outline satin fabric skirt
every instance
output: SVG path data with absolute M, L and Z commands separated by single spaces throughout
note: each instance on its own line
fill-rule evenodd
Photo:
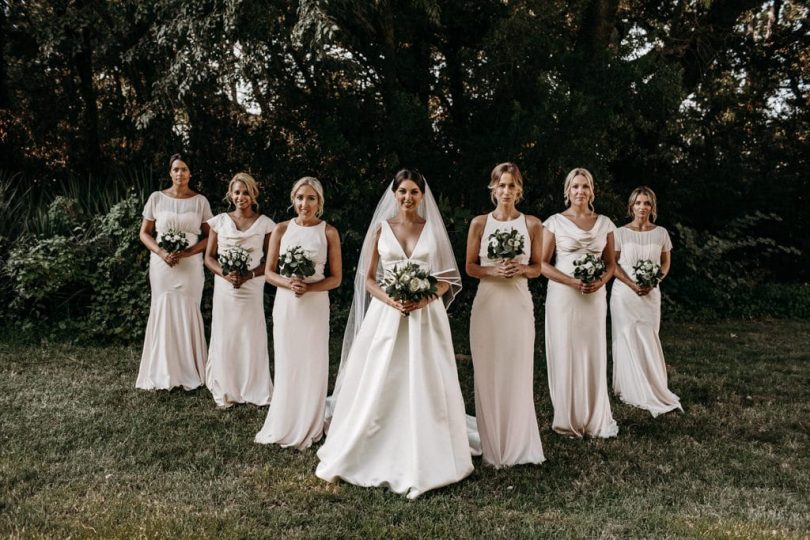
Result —
M 534 352 L 535 334 L 533 304 L 526 279 L 486 279 L 481 280 L 473 303 L 470 324 L 470 343 L 474 368 L 476 417 L 485 463 L 498 467 L 529 463 L 539 464 L 545 461 L 536 416 L 533 391 Z
M 654 288 L 647 296 L 639 297 L 629 287 L 619 280 L 615 280 L 612 288 L 610 306 L 611 312 L 613 367 L 613 391 L 624 402 L 646 410 L 655 416 L 677 409 L 682 410 L 679 397 L 669 390 L 666 366 L 659 336 L 660 320 L 660 289 Z
M 200 305 L 204 282 L 202 254 L 184 258 L 174 267 L 170 267 L 157 255 L 152 253 L 150 257 L 149 275 L 151 290 L 151 302 L 136 388 L 149 390 L 160 389 L 170 389 L 181 385 L 187 391 L 203 385 L 207 353 L 203 322 L 200 309 Z
M 400 312 L 373 298 L 344 367 L 345 371 L 326 442 L 318 452 L 317 476 L 330 482 L 339 479 L 361 486 L 388 486 L 392 491 L 414 498 L 429 490 L 460 481 L 472 472 L 471 450 L 467 432 L 467 420 L 457 374 L 448 318 L 442 302 L 438 300 L 404 318 Z
M 270 373 L 263 299 L 265 279 L 263 275 L 245 282 L 239 289 L 235 288 L 224 278 L 215 275 L 210 346 L 206 371 L 206 383 L 219 407 L 228 407 L 236 403 L 249 403 L 261 406 L 269 404 L 273 389 Z
M 546 350 L 550 396 L 554 409 L 553 430 L 561 434 L 576 437 L 588 436 L 608 438 L 618 435 L 618 427 L 612 416 L 607 387 L 607 358 L 606 323 L 607 307 L 605 286 L 591 294 L 583 295 L 575 289 L 553 281 L 549 281 L 546 300 L 545 327 Z
M 298 298 L 288 289 L 278 288 L 273 309 L 274 362 L 275 390 L 264 425 L 255 438 L 255 442 L 265 444 L 277 444 L 302 450 L 321 439 L 324 428 L 324 418 L 328 379 L 329 331 L 330 306 L 328 292 L 310 292 Z

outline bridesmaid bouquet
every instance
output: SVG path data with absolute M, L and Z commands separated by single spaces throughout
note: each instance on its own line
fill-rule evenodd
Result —
M 314 263 L 308 256 L 307 252 L 300 246 L 295 246 L 289 248 L 286 252 L 279 257 L 278 266 L 278 273 L 283 276 L 288 278 L 297 277 L 302 279 L 311 276 L 315 274 L 315 267 Z
M 633 267 L 635 281 L 639 286 L 647 288 L 655 288 L 663 277 L 660 265 L 657 264 L 647 259 L 637 260 Z
M 591 283 L 598 280 L 606 270 L 606 266 L 603 260 L 591 254 L 588 254 L 573 261 L 574 269 L 573 276 L 585 283 Z
M 223 275 L 234 273 L 241 276 L 248 273 L 249 251 L 244 248 L 238 246 L 234 246 L 218 254 L 218 260 L 222 268 Z
M 158 243 L 159 247 L 171 253 L 182 251 L 188 247 L 188 241 L 184 233 L 178 229 L 170 228 L 165 233 L 161 234 Z
M 487 256 L 491 259 L 514 259 L 523 253 L 525 239 L 524 235 L 520 234 L 515 228 L 508 231 L 501 231 L 497 229 L 488 237 Z
M 401 266 L 395 265 L 392 269 L 387 270 L 381 285 L 387 295 L 396 301 L 407 301 L 418 302 L 425 298 L 437 297 L 437 279 L 424 270 L 417 263 L 409 262 Z

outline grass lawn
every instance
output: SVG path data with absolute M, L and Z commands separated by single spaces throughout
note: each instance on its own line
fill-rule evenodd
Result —
M 140 347 L 24 346 L 0 342 L 0 537 L 119 537 L 150 536 L 299 537 L 392 536 L 399 537 L 476 536 L 531 537 L 807 537 L 810 533 L 810 321 L 737 322 L 703 324 L 665 323 L 662 336 L 670 370 L 670 388 L 681 396 L 686 411 L 653 419 L 649 414 L 613 400 L 613 413 L 621 428 L 617 440 L 570 440 L 551 433 L 544 355 L 538 352 L 536 375 L 537 408 L 547 463 L 504 470 L 486 469 L 476 457 L 476 470 L 467 480 L 411 501 L 384 490 L 325 483 L 313 475 L 317 461 L 314 450 L 303 452 L 253 444 L 253 437 L 264 421 L 266 410 L 247 405 L 218 411 L 207 390 L 148 393 L 134 390 Z M 459 369 L 470 412 L 472 408 L 472 366 L 462 362 Z

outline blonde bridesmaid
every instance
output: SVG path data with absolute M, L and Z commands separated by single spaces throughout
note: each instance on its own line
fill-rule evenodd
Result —
M 661 295 L 658 287 L 644 287 L 636 283 L 633 267 L 639 260 L 648 260 L 660 266 L 663 280 L 668 274 L 671 262 L 672 244 L 667 230 L 654 224 L 657 214 L 656 194 L 648 187 L 641 186 L 632 191 L 628 201 L 628 214 L 633 220 L 615 232 L 615 250 L 618 263 L 610 301 L 612 327 L 613 371 L 613 389 L 622 401 L 648 411 L 654 416 L 678 409 L 682 411 L 679 398 L 668 389 L 666 366 L 659 336 Z
M 272 233 L 265 271 L 266 280 L 277 288 L 273 312 L 273 331 L 275 362 L 275 392 L 263 427 L 254 439 L 257 443 L 278 445 L 304 450 L 323 436 L 328 375 L 329 318 L 330 310 L 328 291 L 340 286 L 342 278 L 341 246 L 338 231 L 320 218 L 324 208 L 324 195 L 321 183 L 313 177 L 303 177 L 295 183 L 291 191 L 292 206 L 297 214 L 296 218 L 280 224 Z M 279 273 L 279 258 L 295 247 L 301 247 L 314 264 L 315 274 L 305 278 L 285 277 Z
M 149 277 L 151 289 L 151 303 L 136 388 L 149 390 L 182 387 L 187 391 L 203 385 L 207 351 L 200 305 L 204 282 L 203 259 L 209 228 L 207 222 L 212 216 L 208 199 L 189 188 L 191 173 L 187 158 L 180 154 L 173 154 L 169 161 L 169 171 L 172 182 L 171 187 L 151 194 L 145 205 L 139 236 L 142 243 L 150 250 Z M 169 252 L 159 246 L 160 238 L 170 230 L 182 232 L 189 246 L 178 252 Z
M 606 216 L 597 214 L 592 206 L 595 198 L 594 182 L 591 173 L 583 168 L 575 168 L 567 175 L 564 187 L 564 197 L 568 207 L 564 212 L 553 215 L 546 220 L 544 231 L 542 272 L 549 280 L 546 302 L 545 323 L 546 350 L 550 396 L 554 409 L 553 428 L 555 432 L 572 437 L 612 437 L 618 435 L 618 427 L 612 416 L 608 395 L 606 370 L 607 363 L 606 322 L 607 309 L 605 285 L 611 278 L 615 269 L 614 234 L 615 226 Z M 598 280 L 587 284 L 574 276 L 574 261 L 588 254 L 602 258 L 607 269 Z
M 270 372 L 264 309 L 264 260 L 271 232 L 275 225 L 270 218 L 257 212 L 258 185 L 252 176 L 243 172 L 235 175 L 229 183 L 226 199 L 234 208 L 232 212 L 220 214 L 208 221 L 211 231 L 205 257 L 205 265 L 215 276 L 210 347 L 206 372 L 206 383 L 219 407 L 229 407 L 235 403 L 249 403 L 261 406 L 269 404 L 273 388 Z M 241 247 L 249 251 L 248 274 L 241 275 L 231 272 L 225 276 L 217 256 L 235 247 Z
M 484 462 L 496 467 L 543 463 L 544 458 L 534 405 L 533 386 L 535 323 L 532 298 L 528 286 L 528 280 L 540 276 L 543 225 L 538 218 L 518 212 L 516 205 L 523 197 L 523 178 L 517 165 L 508 162 L 497 165 L 492 171 L 489 187 L 495 210 L 472 219 L 467 240 L 466 273 L 480 281 L 472 308 L 470 327 L 470 343 L 474 368 L 476 418 L 481 440 Z M 517 257 L 508 260 L 488 257 L 488 246 L 495 231 L 514 234 L 523 239 L 522 249 Z

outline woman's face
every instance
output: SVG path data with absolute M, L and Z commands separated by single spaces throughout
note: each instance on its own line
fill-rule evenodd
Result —
M 310 185 L 303 185 L 297 189 L 294 195 L 294 207 L 299 217 L 303 219 L 309 219 L 316 217 L 318 208 L 318 194 Z
M 418 185 L 413 180 L 405 180 L 400 183 L 395 192 L 395 197 L 400 209 L 408 211 L 417 209 L 423 198 L 423 194 Z
M 642 193 L 637 196 L 632 206 L 632 210 L 634 218 L 641 221 L 647 221 L 651 215 L 652 209 L 652 201 L 648 196 Z
M 237 181 L 232 184 L 229 196 L 236 208 L 242 210 L 248 209 L 253 204 L 253 200 L 249 193 L 246 185 L 242 181 Z
M 172 162 L 170 169 L 170 176 L 174 185 L 187 185 L 191 176 L 190 169 L 184 161 L 178 159 Z
M 505 171 L 501 176 L 494 189 L 496 201 L 500 204 L 509 205 L 516 203 L 522 191 L 511 173 Z
M 572 180 L 569 189 L 568 197 L 572 205 L 583 206 L 589 203 L 592 192 L 590 186 L 586 177 L 582 175 L 577 175 Z

